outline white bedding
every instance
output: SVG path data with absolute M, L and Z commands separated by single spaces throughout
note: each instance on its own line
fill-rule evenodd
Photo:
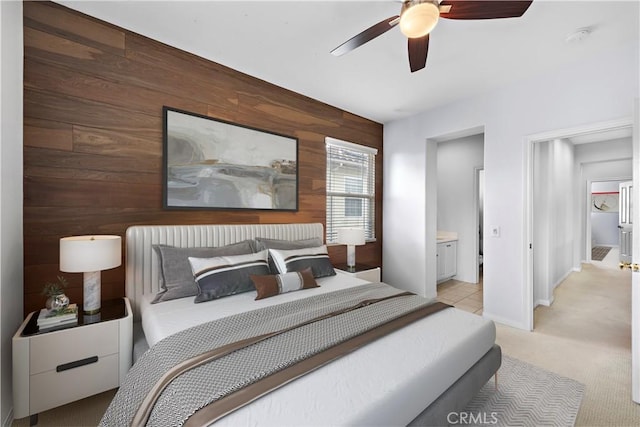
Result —
M 452 308 L 441 311 L 380 339 L 277 390 L 218 421 L 215 426 L 272 426 L 395 425 L 406 425 L 452 384 L 492 347 L 495 341 L 495 327 L 493 322 L 467 312 Z M 340 274 L 333 277 L 318 279 L 320 287 L 255 301 L 255 291 L 194 305 L 192 297 L 150 305 L 153 295 L 145 295 L 141 305 L 142 326 L 150 346 L 167 336 L 200 323 L 238 313 L 331 291 L 349 286 L 366 286 L 367 282 L 348 275 Z

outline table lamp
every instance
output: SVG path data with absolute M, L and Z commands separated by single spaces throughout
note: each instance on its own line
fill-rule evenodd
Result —
M 60 239 L 60 270 L 64 272 L 83 272 L 83 313 L 89 315 L 99 313 L 101 305 L 101 271 L 121 266 L 121 237 L 113 235 L 95 235 L 91 236 L 73 236 Z
M 337 228 L 337 243 L 347 245 L 347 265 L 350 270 L 355 270 L 356 261 L 355 258 L 355 245 L 365 245 L 365 230 L 361 228 Z

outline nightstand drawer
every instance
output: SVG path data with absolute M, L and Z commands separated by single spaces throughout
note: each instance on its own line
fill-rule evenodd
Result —
M 99 357 L 96 362 L 60 372 L 53 370 L 35 375 L 31 375 L 29 388 L 30 392 L 30 413 L 36 413 L 115 388 L 119 386 L 118 367 L 119 362 L 118 353 L 103 357 Z
M 117 322 L 105 322 L 89 326 L 85 326 L 53 332 L 30 338 L 30 374 L 34 375 L 48 371 L 55 371 L 57 366 L 94 356 L 105 356 L 119 352 L 118 340 L 119 326 Z M 118 370 L 117 366 L 113 372 L 116 377 Z

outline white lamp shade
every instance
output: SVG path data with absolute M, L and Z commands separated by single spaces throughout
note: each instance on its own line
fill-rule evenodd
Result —
M 60 238 L 60 270 L 64 272 L 89 272 L 100 271 L 117 267 L 121 264 L 121 237 L 113 235 L 97 235 L 93 236 L 76 236 Z
M 354 245 L 365 245 L 365 230 L 361 228 L 337 228 L 337 241 L 339 244 Z

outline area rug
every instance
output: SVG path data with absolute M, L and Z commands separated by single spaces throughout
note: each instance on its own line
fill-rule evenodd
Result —
M 572 379 L 564 377 L 505 355 L 503 355 L 502 365 L 498 373 L 498 387 L 496 391 L 494 380 L 489 381 L 467 407 L 465 411 L 459 414 L 456 420 L 449 420 L 459 422 L 461 417 L 465 418 L 465 425 L 486 426 L 573 426 L 584 394 L 584 385 Z
M 591 259 L 597 261 L 601 261 L 604 259 L 611 249 L 611 247 L 597 246 L 596 246 L 592 248 L 592 250 Z

